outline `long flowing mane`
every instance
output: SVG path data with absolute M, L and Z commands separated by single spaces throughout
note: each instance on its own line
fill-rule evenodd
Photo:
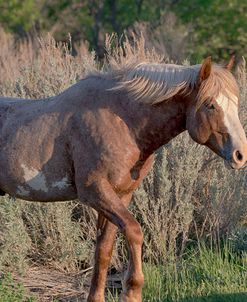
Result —
M 116 90 L 123 89 L 127 90 L 132 99 L 147 103 L 154 105 L 170 99 L 179 93 L 183 95 L 190 93 L 198 84 L 198 76 L 201 65 L 186 66 L 171 64 L 140 63 L 130 67 L 128 66 L 121 70 L 114 70 L 111 74 L 117 81 L 116 86 L 112 89 Z M 232 74 L 225 68 L 218 65 L 213 65 L 211 74 L 207 80 L 203 81 L 200 86 L 198 92 L 198 108 L 210 96 L 218 97 L 221 92 L 231 101 L 233 95 L 238 97 L 239 91 L 236 81 Z
M 119 75 L 118 73 L 118 83 L 115 89 L 125 88 L 133 99 L 152 104 L 156 104 L 162 102 L 171 98 L 180 92 L 187 93 L 196 85 L 199 69 L 199 65 L 191 66 L 182 66 L 171 64 L 160 64 L 142 63 L 132 68 L 127 68 Z

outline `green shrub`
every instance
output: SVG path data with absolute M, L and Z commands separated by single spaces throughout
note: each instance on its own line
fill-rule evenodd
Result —
M 27 296 L 24 289 L 22 285 L 18 284 L 15 283 L 11 275 L 9 274 L 8 274 L 1 277 L 0 282 L 0 301 L 3 302 L 35 302 L 36 300 L 35 298 Z

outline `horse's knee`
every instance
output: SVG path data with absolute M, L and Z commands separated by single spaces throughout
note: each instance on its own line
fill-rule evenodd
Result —
M 139 223 L 135 221 L 125 227 L 124 232 L 129 242 L 134 244 L 137 245 L 142 245 L 144 237 L 143 234 L 141 227 Z

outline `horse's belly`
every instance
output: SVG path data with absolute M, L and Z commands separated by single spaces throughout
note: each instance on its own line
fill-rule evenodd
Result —
M 0 189 L 13 196 L 19 198 L 26 200 L 39 201 L 58 201 L 69 200 L 77 198 L 76 188 L 74 184 L 73 175 L 71 175 L 70 169 L 66 169 L 66 164 L 64 161 L 62 166 L 46 167 L 46 169 L 41 169 L 33 167 L 23 163 L 14 167 L 5 167 L 0 163 Z
M 48 181 L 49 178 L 42 172 L 38 172 L 34 177 L 29 178 L 30 174 L 24 174 L 24 178 L 26 177 L 25 182 L 17 185 L 16 190 L 16 197 L 29 200 L 38 201 L 58 201 L 69 200 L 77 198 L 76 189 L 74 185 L 71 181 L 67 175 L 62 176 Z M 35 171 L 31 171 L 31 175 L 34 175 Z
M 75 186 L 69 182 L 67 178 L 65 177 L 55 180 L 51 183 L 47 183 L 43 174 L 38 174 L 33 178 L 28 179 L 24 182 L 19 182 L 15 179 L 9 179 L 10 182 L 1 182 L 0 186 L 2 190 L 10 195 L 21 199 L 33 201 L 47 201 L 45 202 L 54 201 L 62 201 L 76 199 L 77 195 Z

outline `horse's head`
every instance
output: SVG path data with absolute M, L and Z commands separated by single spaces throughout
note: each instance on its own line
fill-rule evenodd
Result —
M 239 100 L 239 90 L 235 79 L 229 70 L 232 64 L 231 60 L 226 67 L 212 66 L 210 56 L 201 64 L 198 77 L 198 87 L 196 91 L 195 101 L 191 102 L 187 114 L 187 129 L 192 138 L 199 143 L 205 145 L 227 161 L 233 169 L 239 169 L 247 165 L 247 141 L 245 133 L 238 116 Z

